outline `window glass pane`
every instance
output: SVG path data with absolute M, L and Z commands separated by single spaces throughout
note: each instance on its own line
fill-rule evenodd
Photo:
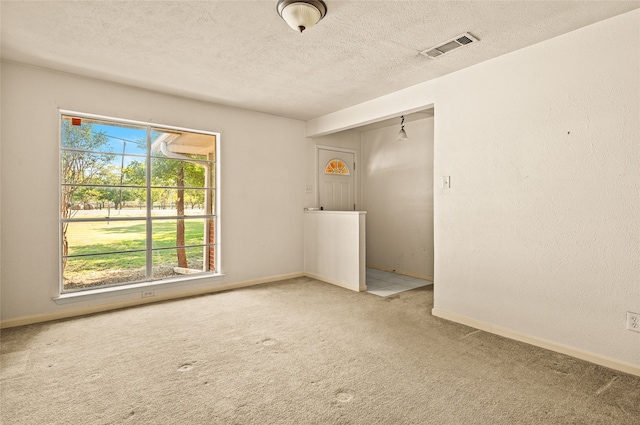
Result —
M 93 153 L 81 151 L 62 151 L 61 173 L 63 184 L 121 185 L 146 186 L 146 158 L 127 155 Z
M 144 217 L 146 214 L 146 188 L 124 188 L 100 186 L 62 186 L 62 193 L 61 217 L 64 219 L 75 218 L 100 218 L 123 217 Z
M 145 157 L 137 157 L 126 155 L 122 156 L 121 155 L 116 159 L 121 161 L 115 164 L 115 169 L 111 170 L 113 175 L 120 178 L 120 185 L 135 186 L 146 186 L 146 166 L 147 162 Z
M 201 273 L 205 271 L 204 266 L 205 255 L 209 254 L 207 247 L 195 247 L 193 248 L 187 248 L 165 249 L 153 251 L 153 279 L 172 277 L 197 273 Z
M 145 127 L 123 124 L 92 119 L 67 116 L 62 116 L 62 147 L 66 149 L 72 149 L 85 150 L 97 152 L 110 152 L 122 154 L 135 154 L 146 155 L 147 135 L 147 131 Z
M 146 221 L 111 221 L 107 222 L 101 221 L 99 222 L 75 222 L 63 223 L 63 226 L 67 226 L 63 243 L 63 255 L 74 255 L 97 254 L 121 251 L 142 250 L 146 249 Z M 64 246 L 66 240 L 66 253 Z
M 152 225 L 152 230 L 153 248 L 164 248 L 180 246 L 197 245 L 206 244 L 205 237 L 206 226 L 209 220 L 203 219 L 189 219 L 177 220 L 153 220 Z
M 102 286 L 145 281 L 145 262 L 146 256 L 145 252 L 138 252 L 136 253 L 109 254 L 83 257 L 70 257 L 63 261 L 63 289 L 66 291 L 89 289 Z
M 333 159 L 327 163 L 324 174 L 343 175 L 349 175 L 350 173 L 348 168 L 346 164 L 342 161 L 337 159 Z
M 116 155 L 112 154 L 101 154 L 78 151 L 62 151 L 61 169 L 62 183 L 67 184 L 108 184 L 110 180 L 111 175 L 110 171 L 117 167 Z
M 151 128 L 151 155 L 159 157 L 169 157 L 177 155 L 185 155 L 193 159 L 208 160 L 215 160 L 215 150 L 216 136 L 212 135 L 190 132 L 176 131 L 164 129 Z
M 176 215 L 176 205 L 175 201 L 177 197 L 177 189 L 152 189 L 152 215 L 157 216 L 172 216 Z
M 152 173 L 151 186 L 187 187 L 204 188 L 206 182 L 211 188 L 211 174 L 209 170 L 213 169 L 213 164 L 205 162 L 201 163 L 193 163 L 181 160 L 165 158 L 152 158 Z
M 181 191 L 177 189 L 152 189 L 152 197 L 153 201 L 152 208 L 152 216 L 172 216 L 176 215 L 183 216 L 196 216 L 204 214 L 214 214 L 214 201 L 215 193 L 213 190 L 187 189 Z M 181 207 L 179 195 L 182 197 L 183 203 Z
M 184 191 L 185 212 L 189 212 L 185 215 L 208 214 L 213 214 L 213 201 L 215 194 L 213 190 L 208 190 L 188 189 Z

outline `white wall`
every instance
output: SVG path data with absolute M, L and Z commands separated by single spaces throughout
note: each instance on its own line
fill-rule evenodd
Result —
M 305 275 L 358 292 L 366 290 L 366 252 L 365 235 L 366 213 L 357 211 L 306 211 L 305 216 Z
M 363 210 L 367 211 L 367 265 L 430 278 L 433 278 L 433 160 L 434 118 L 429 118 L 406 123 L 405 128 L 409 137 L 408 141 L 400 142 L 396 141 L 399 125 L 382 128 L 361 133 Z
M 485 329 L 506 333 L 533 342 L 606 364 L 611 359 L 618 368 L 640 374 L 640 334 L 625 330 L 625 312 L 640 309 L 640 50 L 639 9 L 429 82 L 309 122 L 306 134 L 325 134 L 362 123 L 384 111 L 387 115 L 423 105 L 435 104 L 435 313 L 480 325 Z M 442 175 L 451 175 L 451 189 L 441 190 L 436 183 Z
M 121 295 L 105 299 L 58 305 L 51 300 L 58 292 L 58 216 L 59 122 L 58 108 L 217 132 L 221 132 L 222 196 L 222 270 L 226 275 L 224 279 L 155 290 L 157 296 L 172 292 L 186 291 L 303 272 L 303 208 L 307 203 L 304 180 L 299 178 L 307 173 L 307 164 L 303 161 L 309 141 L 305 139 L 303 122 L 170 96 L 143 90 L 12 63 L 2 63 L 2 169 L 1 196 L 2 236 L 1 320 L 58 313 L 62 310 L 82 308 L 140 298 L 140 294 Z
M 435 176 L 451 175 L 452 188 L 436 194 L 436 293 L 435 308 L 640 366 L 640 334 L 625 330 L 625 312 L 640 310 L 640 121 L 639 11 L 635 11 L 453 74 L 440 82 L 436 104 Z

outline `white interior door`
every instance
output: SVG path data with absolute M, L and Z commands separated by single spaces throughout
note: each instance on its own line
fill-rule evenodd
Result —
M 355 200 L 355 157 L 354 153 L 321 148 L 318 151 L 318 186 L 319 206 L 325 210 L 336 211 L 352 211 L 356 209 Z

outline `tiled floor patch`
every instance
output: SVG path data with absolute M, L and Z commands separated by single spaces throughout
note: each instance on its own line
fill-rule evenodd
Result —
M 371 268 L 366 268 L 366 276 L 367 292 L 378 296 L 385 297 L 409 290 L 433 284 L 434 282 L 413 277 Z

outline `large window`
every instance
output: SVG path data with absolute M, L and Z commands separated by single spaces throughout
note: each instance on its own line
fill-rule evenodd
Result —
M 61 292 L 67 292 L 162 280 L 217 272 L 216 229 L 216 148 L 219 142 L 218 134 L 62 112 L 61 117 L 61 186 L 60 219 L 61 243 Z

